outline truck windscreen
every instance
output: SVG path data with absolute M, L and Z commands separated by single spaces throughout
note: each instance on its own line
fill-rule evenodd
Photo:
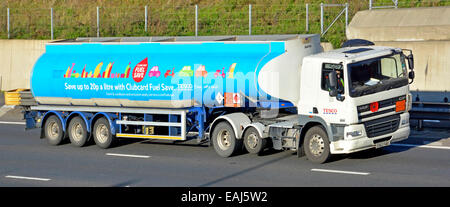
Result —
M 374 58 L 354 63 L 348 65 L 349 85 L 350 97 L 357 97 L 375 93 L 404 86 L 408 84 L 408 79 L 406 73 L 405 57 L 402 53 L 398 53 L 392 55 Z

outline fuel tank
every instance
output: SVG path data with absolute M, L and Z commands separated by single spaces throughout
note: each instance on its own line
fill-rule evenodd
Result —
M 259 107 L 262 102 L 282 102 L 292 106 L 296 105 L 299 94 L 299 77 L 303 56 L 321 52 L 319 35 L 262 35 L 260 36 L 223 36 L 189 37 L 84 38 L 48 43 L 45 52 L 34 65 L 31 77 L 31 91 L 37 102 L 42 105 L 118 106 L 133 107 L 182 108 L 196 106 L 229 106 L 230 102 L 235 107 Z

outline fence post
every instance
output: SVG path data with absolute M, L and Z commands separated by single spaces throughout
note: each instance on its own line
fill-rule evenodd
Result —
M 306 23 L 306 32 L 310 31 L 309 30 L 309 5 L 307 2 L 306 7 L 306 21 L 305 19 Z
M 195 36 L 198 36 L 198 6 L 196 3 L 195 8 Z
M 251 35 L 251 28 L 252 24 L 251 26 L 252 20 L 252 6 L 253 5 L 249 4 L 249 35 Z
M 100 34 L 99 27 L 99 8 L 97 5 L 96 9 L 97 13 L 96 11 L 97 15 L 97 36 L 98 38 Z
M 7 8 L 7 27 L 8 39 L 10 39 L 10 10 L 11 9 Z
M 55 39 L 54 38 L 54 34 L 53 31 L 54 33 L 53 24 L 53 8 L 51 8 L 51 13 L 50 11 L 51 19 L 51 40 Z
M 146 4 L 145 9 L 145 32 L 147 33 L 148 24 L 147 20 L 148 22 L 148 7 Z
M 345 3 L 345 31 L 346 31 L 348 24 L 348 10 L 349 4 L 347 3 Z
M 323 7 L 323 3 L 321 3 L 320 6 L 320 17 L 321 31 L 321 36 L 323 33 L 323 27 L 324 23 L 323 20 L 324 22 L 323 18 L 323 14 L 324 10 Z

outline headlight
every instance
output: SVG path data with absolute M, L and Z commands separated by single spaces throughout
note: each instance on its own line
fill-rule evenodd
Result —
M 354 130 L 356 131 L 347 132 L 346 135 L 347 137 L 351 136 L 352 137 L 357 137 L 362 135 L 362 131 L 358 130 Z
M 401 125 L 405 125 L 409 123 L 409 119 L 403 119 L 401 123 Z

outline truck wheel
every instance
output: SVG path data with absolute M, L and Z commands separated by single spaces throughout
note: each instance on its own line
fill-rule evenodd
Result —
M 51 115 L 46 121 L 44 127 L 44 131 L 45 137 L 50 145 L 58 145 L 62 142 L 64 135 L 62 124 L 60 120 L 57 116 L 53 115 Z
M 115 140 L 115 136 L 113 136 L 110 127 L 108 120 L 105 118 L 99 118 L 95 123 L 93 129 L 93 134 L 94 140 L 97 146 L 101 148 L 106 149 L 110 147 L 114 144 Z
M 235 153 L 240 149 L 242 149 L 242 138 L 241 140 L 237 140 L 233 129 L 227 122 L 221 122 L 216 125 L 216 126 L 213 131 L 212 136 L 213 145 L 216 152 L 216 153 L 222 157 L 229 157 Z
M 68 131 L 69 138 L 72 144 L 78 147 L 81 147 L 85 145 L 88 141 L 89 134 L 88 134 L 86 125 L 84 121 L 81 117 L 77 116 L 72 119 L 69 124 Z
M 306 132 L 303 145 L 306 156 L 311 162 L 318 163 L 323 163 L 327 161 L 330 156 L 329 140 L 327 134 L 323 128 L 323 127 L 319 126 L 315 126 L 311 128 Z
M 244 144 L 247 151 L 252 154 L 257 154 L 261 152 L 265 149 L 267 141 L 267 140 L 260 137 L 258 132 L 254 127 L 250 127 L 244 134 Z

